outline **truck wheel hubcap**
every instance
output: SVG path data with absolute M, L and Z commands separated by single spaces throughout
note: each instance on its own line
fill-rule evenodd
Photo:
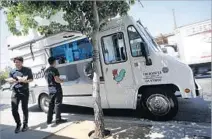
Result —
M 42 103 L 41 104 L 43 105 L 43 109 L 46 110 L 48 110 L 49 102 L 48 98 L 47 97 L 43 97 L 41 101 Z
M 155 115 L 162 116 L 162 115 L 166 115 L 170 110 L 170 108 L 171 108 L 169 99 L 165 96 L 161 94 L 154 94 L 152 95 L 147 99 L 146 104 L 148 109 Z

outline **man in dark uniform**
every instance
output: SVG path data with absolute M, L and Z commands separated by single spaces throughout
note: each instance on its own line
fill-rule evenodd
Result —
M 50 102 L 49 103 L 49 108 L 47 116 L 47 124 L 51 124 L 52 123 L 52 119 L 54 110 L 55 107 L 56 119 L 56 124 L 58 124 L 63 123 L 68 121 L 64 119 L 61 119 L 61 107 L 63 94 L 62 92 L 62 88 L 60 83 L 64 82 L 58 77 L 60 76 L 59 71 L 55 68 L 56 64 L 56 59 L 54 57 L 50 57 L 48 60 L 50 66 L 45 72 L 45 77 L 47 81 L 48 85 L 49 93 Z
M 9 76 L 14 79 L 9 82 L 13 84 L 12 87 L 13 91 L 11 99 L 12 111 L 13 116 L 17 125 L 15 130 L 15 134 L 16 133 L 20 132 L 21 124 L 21 122 L 20 117 L 18 111 L 19 104 L 20 100 L 22 104 L 23 116 L 23 125 L 22 132 L 28 130 L 28 109 L 29 91 L 29 82 L 33 81 L 33 75 L 31 69 L 23 66 L 23 57 L 18 57 L 14 58 L 14 61 L 16 68 L 11 71 Z M 18 77 L 26 77 L 26 79 L 21 79 Z

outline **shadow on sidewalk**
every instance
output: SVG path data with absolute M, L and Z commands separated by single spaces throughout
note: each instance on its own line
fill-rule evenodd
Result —
M 48 136 L 42 139 L 50 139 L 48 138 L 53 139 L 74 139 L 74 138 L 62 136 L 53 134 L 49 136 Z
M 55 137 L 52 137 L 52 139 L 75 139 L 73 138 L 63 136 L 53 135 L 51 135 Z M 46 138 L 45 138 L 43 139 L 48 139 Z
M 0 124 L 0 138 L 3 139 L 42 139 L 47 137 L 50 136 L 54 135 L 55 137 L 55 139 L 73 139 L 71 138 L 70 138 L 62 136 L 58 136 L 53 134 L 49 132 L 40 131 L 32 129 L 31 129 L 26 132 L 21 132 L 17 134 L 14 133 L 15 126 L 10 126 L 2 124 Z

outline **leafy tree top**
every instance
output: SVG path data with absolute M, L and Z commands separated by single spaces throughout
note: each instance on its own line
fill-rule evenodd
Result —
M 89 35 L 92 33 L 94 25 L 94 18 L 92 10 L 92 1 L 88 1 L 84 0 L 85 1 L 4 1 L 0 2 L 0 7 L 6 9 L 7 18 L 7 22 L 9 29 L 13 34 L 18 36 L 21 35 L 27 35 L 30 28 L 31 29 L 35 29 L 41 33 L 47 35 L 56 33 L 65 30 L 76 30 L 81 32 L 84 34 Z M 130 0 L 114 1 L 97 1 L 98 11 L 100 23 L 118 15 L 125 15 L 130 8 L 129 2 L 131 4 L 135 2 L 135 0 Z M 58 22 L 52 22 L 48 25 L 41 25 L 37 22 L 35 18 L 38 17 L 49 20 L 52 16 L 59 12 L 59 11 L 63 11 L 64 13 L 62 18 L 69 24 L 65 25 Z M 19 22 L 20 26 L 17 26 L 17 21 Z

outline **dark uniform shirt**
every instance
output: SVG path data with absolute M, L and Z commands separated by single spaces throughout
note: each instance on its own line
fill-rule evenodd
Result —
M 19 76 L 21 77 L 28 76 L 27 80 L 32 79 L 33 79 L 33 75 L 31 69 L 27 67 L 22 67 L 20 70 L 16 69 L 12 70 L 9 75 L 11 78 L 18 80 L 17 76 L 18 77 Z M 15 93 L 24 94 L 29 93 L 29 83 L 14 83 L 12 87 Z
M 59 72 L 56 68 L 52 67 L 49 67 L 45 72 L 45 78 L 48 84 L 49 92 L 49 93 L 53 93 L 60 92 L 62 91 L 61 84 L 56 82 L 54 78 L 56 76 L 60 76 Z

